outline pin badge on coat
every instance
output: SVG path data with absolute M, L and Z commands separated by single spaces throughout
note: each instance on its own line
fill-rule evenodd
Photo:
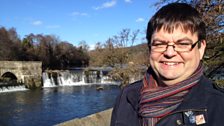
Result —
M 188 111 L 183 113 L 188 117 L 190 123 L 192 124 L 201 125 L 206 123 L 205 118 L 203 114 L 196 115 L 192 112 L 194 111 Z

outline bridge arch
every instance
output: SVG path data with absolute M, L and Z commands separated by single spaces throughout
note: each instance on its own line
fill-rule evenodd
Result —
M 28 88 L 37 88 L 42 86 L 41 80 L 42 74 L 42 62 L 38 61 L 0 61 L 0 79 L 4 78 L 2 77 L 6 78 L 11 81 L 12 79 L 14 83 L 16 81 L 17 83 L 24 84 Z
M 16 75 L 11 72 L 6 72 L 2 74 L 1 78 L 4 80 L 13 81 L 17 81 L 17 79 Z

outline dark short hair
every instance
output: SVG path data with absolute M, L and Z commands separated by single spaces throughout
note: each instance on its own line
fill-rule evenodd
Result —
M 163 27 L 164 30 L 170 33 L 172 33 L 174 29 L 181 26 L 186 33 L 189 29 L 191 33 L 198 33 L 198 39 L 201 40 L 205 39 L 206 37 L 206 35 L 205 24 L 200 16 L 199 12 L 196 9 L 189 5 L 185 3 L 172 3 L 165 6 L 158 10 L 158 12 L 149 20 L 148 24 L 146 37 L 148 42 L 148 46 L 150 46 L 152 34 L 156 31 L 159 31 Z

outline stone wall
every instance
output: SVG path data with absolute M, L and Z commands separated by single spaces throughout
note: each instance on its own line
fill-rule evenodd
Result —
M 112 110 L 112 108 L 95 114 L 93 114 L 83 118 L 80 118 L 68 121 L 55 125 L 58 126 L 110 126 L 110 122 Z
M 19 83 L 23 83 L 29 88 L 37 87 L 41 87 L 42 85 L 42 62 L 38 61 L 0 61 L 0 76 L 1 78 L 3 74 L 9 72 L 13 74 L 17 77 L 17 82 Z

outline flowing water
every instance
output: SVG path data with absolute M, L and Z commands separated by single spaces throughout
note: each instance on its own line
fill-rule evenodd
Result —
M 112 85 L 104 85 L 103 88 L 105 90 L 99 90 L 101 91 L 96 90 L 99 85 L 87 85 L 83 86 L 67 86 L 61 87 L 45 88 L 42 90 L 33 90 L 10 92 L 0 93 L 0 125 L 3 126 L 48 126 L 60 123 L 71 119 L 83 117 L 112 107 L 114 103 L 116 97 L 120 90 L 119 90 L 118 86 Z
M 120 91 L 120 89 L 117 85 L 113 84 L 108 84 L 101 80 L 100 81 L 96 81 L 93 83 L 86 83 L 82 76 L 78 76 L 69 72 L 58 72 L 56 79 L 48 76 L 50 74 L 43 73 L 43 80 L 44 82 L 42 90 L 29 90 L 22 86 L 14 87 L 0 88 L 0 126 L 49 126 L 53 125 L 69 120 L 76 118 L 84 117 L 91 114 L 105 110 L 112 107 L 116 98 Z M 98 90 L 99 88 L 104 90 Z M 99 82 L 98 85 L 96 82 Z

